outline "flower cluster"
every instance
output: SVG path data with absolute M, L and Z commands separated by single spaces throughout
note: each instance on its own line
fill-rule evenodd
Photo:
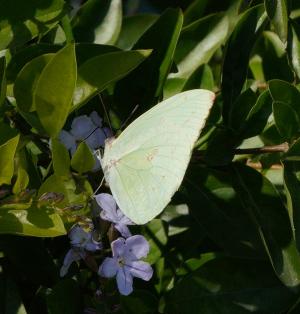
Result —
M 102 209 L 100 213 L 100 217 L 105 220 L 112 222 L 113 226 L 119 231 L 122 236 L 111 242 L 112 257 L 106 257 L 99 268 L 98 274 L 103 277 L 110 278 L 116 276 L 117 284 L 119 291 L 122 295 L 129 295 L 133 290 L 133 277 L 137 277 L 147 281 L 152 277 L 153 271 L 150 265 L 146 262 L 139 260 L 147 256 L 149 249 L 149 245 L 146 239 L 140 235 L 131 235 L 127 225 L 133 224 L 121 211 L 117 206 L 115 201 L 110 194 L 103 193 L 96 196 L 96 200 Z M 86 231 L 79 225 L 75 225 L 69 233 L 71 248 L 66 255 L 60 273 L 61 276 L 65 276 L 70 266 L 74 261 L 78 261 L 86 258 L 86 252 L 94 252 L 102 249 L 102 244 L 93 239 L 93 229 Z
M 133 290 L 133 278 L 136 277 L 148 281 L 152 277 L 153 271 L 150 264 L 140 259 L 145 258 L 149 251 L 149 245 L 146 239 L 141 235 L 132 235 L 128 226 L 135 224 L 127 217 L 126 217 L 118 206 L 113 196 L 107 193 L 101 193 L 94 196 L 97 205 L 99 209 L 98 216 L 99 219 L 111 223 L 111 227 L 119 233 L 120 237 L 112 239 L 110 245 L 111 245 L 112 257 L 104 257 L 103 261 L 98 270 L 98 274 L 102 277 L 107 278 L 116 277 L 117 285 L 119 292 L 123 295 L 129 295 Z M 78 117 L 73 120 L 70 131 L 61 131 L 59 138 L 73 156 L 80 141 L 85 141 L 92 151 L 96 152 L 95 150 L 104 145 L 104 142 L 107 137 L 111 136 L 111 132 L 106 128 L 102 126 L 102 120 L 94 110 L 89 116 L 83 115 Z M 90 261 L 91 253 L 101 250 L 104 256 L 106 251 L 101 242 L 94 239 L 95 230 L 91 221 L 88 226 L 84 227 L 78 224 L 72 227 L 69 233 L 71 247 L 65 257 L 60 272 L 60 276 L 65 276 L 71 264 L 81 260 Z M 96 157 L 97 163 L 95 170 L 100 168 L 99 160 Z
M 71 128 L 69 131 L 62 130 L 59 135 L 60 140 L 70 152 L 72 156 L 74 154 L 79 143 L 83 141 L 87 144 L 95 156 L 95 162 L 94 171 L 100 169 L 100 163 L 96 155 L 96 150 L 100 147 L 104 147 L 105 139 L 112 136 L 110 129 L 102 126 L 102 120 L 97 113 L 98 112 L 93 111 L 89 116 L 85 115 L 78 116 L 72 121 Z

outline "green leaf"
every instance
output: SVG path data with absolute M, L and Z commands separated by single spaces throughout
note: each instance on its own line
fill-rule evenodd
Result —
M 2 106 L 4 102 L 6 95 L 6 60 L 4 56 L 0 58 L 0 113 L 1 115 L 2 107 Z
M 22 45 L 40 34 L 44 34 L 57 24 L 64 13 L 65 9 L 65 4 L 63 0 L 53 0 L 43 4 L 38 0 L 29 0 L 25 2 L 22 0 L 2 0 L 0 4 L 0 50 L 7 48 L 7 47 L 12 48 Z
M 19 50 L 13 55 L 8 63 L 6 73 L 6 75 L 8 82 L 14 82 L 18 74 L 22 69 L 25 65 L 35 58 L 40 56 L 41 55 L 45 54 L 56 53 L 61 47 L 62 46 L 43 43 L 37 43 L 39 44 L 28 45 L 30 46 L 23 47 Z
M 233 104 L 232 103 L 231 111 L 228 123 L 229 127 L 231 128 L 238 133 L 252 108 L 253 108 L 255 104 L 257 99 L 256 95 L 251 88 L 249 88 L 242 93 L 241 93 Z
M 299 205 L 300 197 L 300 165 L 299 161 L 293 161 L 287 160 L 283 162 L 284 166 L 284 188 L 286 193 L 287 201 L 287 205 L 292 222 L 293 228 L 298 250 L 300 250 L 300 210 Z M 297 150 L 299 159 L 299 141 Z M 294 152 L 295 154 L 295 147 Z
M 106 53 L 92 58 L 83 63 L 78 70 L 78 78 L 74 95 L 74 101 L 72 109 L 73 111 L 84 104 L 98 92 L 100 92 L 114 82 L 122 78 L 134 69 L 150 55 L 151 50 L 137 50 L 135 51 L 125 51 Z
M 300 257 L 296 247 L 290 222 L 288 213 L 281 200 L 279 195 L 270 182 L 258 172 L 249 167 L 236 163 L 233 167 L 232 177 L 234 186 L 239 195 L 245 211 L 251 216 L 263 243 L 275 271 L 280 280 L 288 287 L 298 287 L 300 280 Z
M 206 263 L 194 272 L 180 280 L 167 296 L 165 313 L 171 314 L 198 314 L 201 308 L 201 314 L 222 313 L 238 314 L 255 313 L 253 312 L 266 314 L 283 313 L 290 304 L 295 298 L 294 294 L 284 287 L 274 275 L 271 267 L 264 262 L 227 258 L 217 258 Z
M 107 1 L 95 0 L 88 0 L 84 5 L 83 4 L 75 17 L 74 16 L 73 23 L 73 31 L 76 41 L 93 42 L 99 44 L 108 44 L 113 45 L 118 38 L 121 29 L 122 19 L 122 0 L 111 0 Z
M 150 264 L 154 264 L 161 256 L 163 253 L 168 240 L 167 233 L 167 227 L 165 223 L 161 220 L 159 219 L 153 219 L 152 221 L 147 224 L 144 228 L 144 234 L 147 239 L 150 246 L 150 251 L 146 259 L 146 261 L 150 263 Z
M 14 171 L 14 158 L 20 136 L 16 131 L 17 130 L 12 129 L 7 125 L 3 123 L 0 123 L 0 132 L 1 136 L 0 143 L 0 185 L 5 184 L 10 184 Z
M 76 280 L 70 279 L 66 279 L 61 281 L 56 285 L 53 288 L 49 295 L 47 295 L 47 303 L 49 314 L 76 314 L 83 311 L 82 306 L 82 299 L 79 285 Z
M 157 313 L 158 304 L 158 300 L 157 299 L 154 295 L 149 292 L 145 290 L 134 290 L 134 292 L 128 296 L 121 296 L 121 304 L 122 312 L 125 314 L 139 313 L 140 314 L 153 314 Z
M 214 79 L 211 67 L 209 65 L 205 64 L 204 65 L 199 67 L 186 81 L 182 89 L 182 91 L 201 88 L 199 89 L 205 89 L 213 91 L 214 87 Z
M 275 123 L 278 130 L 282 137 L 283 137 L 288 140 L 292 139 L 299 131 L 300 122 L 300 118 L 294 108 L 288 104 L 287 103 L 274 101 L 273 104 L 273 111 Z
M 266 30 L 263 34 L 264 42 L 264 50 L 262 55 L 263 59 L 263 66 L 264 76 L 266 80 L 275 79 L 280 79 L 285 80 L 291 82 L 294 80 L 294 75 L 291 69 L 287 56 L 284 44 L 280 40 L 278 36 L 274 33 Z M 273 65 L 276 64 L 276 67 Z
M 208 4 L 208 0 L 194 0 L 187 8 L 184 13 L 184 26 L 191 24 L 193 22 L 194 22 L 199 19 L 200 16 L 201 18 Z
M 122 26 L 116 45 L 116 46 L 122 49 L 127 50 L 131 49 L 138 40 L 148 28 L 152 26 L 153 22 L 154 24 L 158 18 L 158 15 L 148 14 L 138 14 L 136 15 L 123 17 Z
M 47 132 L 51 137 L 55 137 L 61 130 L 67 118 L 71 107 L 73 94 L 75 89 L 76 79 L 76 64 L 74 44 L 69 44 L 58 52 L 56 54 L 45 67 L 42 72 L 36 86 L 34 98 L 38 115 L 43 126 Z
M 26 170 L 27 166 L 26 155 L 25 149 L 21 149 L 17 154 L 16 162 L 17 172 L 17 179 L 13 187 L 13 192 L 14 194 L 18 194 L 23 191 L 25 190 L 29 183 L 29 176 Z
M 70 159 L 68 150 L 65 147 L 60 141 L 56 139 L 52 139 L 51 145 L 52 151 L 52 156 L 54 172 L 57 176 L 69 176 L 70 174 Z
M 31 112 L 36 110 L 35 101 L 34 103 L 35 97 L 36 87 L 39 79 L 43 70 L 53 57 L 55 55 L 52 53 L 50 54 L 44 54 L 37 57 L 33 59 L 25 65 L 19 73 L 16 79 L 14 86 L 14 95 L 16 99 L 17 105 L 20 110 L 26 112 Z
M 92 170 L 94 166 L 96 161 L 95 158 L 87 144 L 84 141 L 79 144 L 75 153 L 72 158 L 71 163 L 72 168 L 78 172 L 80 174 L 87 172 Z
M 192 73 L 202 65 L 208 62 L 216 51 L 223 43 L 228 33 L 228 29 L 229 25 L 227 16 L 223 14 L 213 14 L 196 21 L 189 25 L 183 28 L 176 49 L 174 59 L 178 68 L 178 72 L 169 75 L 168 79 L 188 79 Z
M 153 52 L 149 58 L 133 71 L 125 78 L 116 84 L 114 96 L 114 102 L 116 111 L 121 119 L 126 119 L 130 114 L 135 106 L 139 104 L 139 110 L 141 114 L 152 106 L 161 95 L 164 83 L 171 67 L 173 61 L 173 57 L 175 49 L 182 26 L 183 18 L 181 11 L 177 9 L 167 9 L 145 33 L 141 37 L 133 47 L 133 49 L 153 49 Z
M 10 313 L 19 314 L 27 314 L 27 313 L 21 298 L 18 287 L 11 277 L 8 274 L 4 275 L 3 272 L 0 276 L 0 288 L 2 285 L 4 290 L 0 289 L 1 293 L 0 300 L 1 305 L 0 307 L 1 313 L 6 314 L 12 314 Z
M 269 90 L 273 99 L 273 110 L 275 123 L 277 128 L 279 132 L 285 139 L 290 140 L 299 133 L 300 129 L 300 109 L 298 105 L 300 101 L 300 93 L 295 86 L 286 82 L 278 80 L 273 80 L 269 82 Z
M 258 135 L 263 131 L 272 112 L 272 99 L 270 94 L 268 90 L 262 93 L 258 98 L 255 104 L 251 109 L 248 114 L 245 120 L 241 124 L 240 132 L 240 136 L 245 139 Z
M 198 166 L 191 166 L 186 175 L 186 179 L 183 184 L 187 203 L 189 208 L 191 219 L 195 220 L 214 242 L 228 254 L 235 257 L 260 258 L 266 257 L 263 246 L 249 215 L 241 210 L 242 204 L 238 193 L 232 185 L 232 174 L 225 167 L 221 170 L 215 170 Z
M 268 16 L 272 23 L 278 35 L 283 43 L 286 44 L 287 40 L 288 32 L 288 5 L 286 0 L 265 0 L 264 2 L 266 11 L 268 15 Z
M 240 93 L 244 84 L 247 75 L 249 59 L 251 51 L 262 29 L 266 19 L 263 14 L 263 5 L 259 5 L 249 9 L 243 13 L 239 20 L 228 41 L 223 64 L 222 77 L 222 94 L 224 103 L 223 110 L 223 117 L 226 123 L 229 119 L 232 105 Z
M 41 208 L 31 207 L 24 209 L 12 209 L 4 206 L 0 208 L 0 233 L 5 234 L 10 234 L 30 236 L 41 237 L 51 237 L 60 236 L 66 234 L 63 222 L 58 214 L 52 211 L 45 208 Z
M 290 51 L 291 59 L 294 71 L 296 71 L 295 72 L 299 79 L 300 77 L 300 27 L 299 25 L 295 23 L 291 23 L 292 37 L 289 49 Z
M 74 180 L 70 177 L 64 177 L 54 174 L 47 178 L 41 186 L 39 190 L 38 195 L 40 196 L 45 193 L 52 192 L 62 193 L 64 195 L 64 199 L 59 203 L 60 207 L 69 206 L 70 204 L 85 205 L 89 196 L 90 191 L 82 190 L 78 189 Z

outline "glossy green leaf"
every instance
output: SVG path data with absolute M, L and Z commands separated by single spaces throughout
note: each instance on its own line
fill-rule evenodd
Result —
M 127 50 L 131 49 L 138 40 L 149 27 L 157 20 L 158 16 L 153 14 L 138 14 L 131 16 L 127 16 L 123 19 L 122 23 L 122 27 L 117 41 L 116 46 L 122 49 Z
M 74 100 L 72 110 L 76 109 L 85 103 L 98 92 L 102 91 L 109 85 L 122 78 L 134 69 L 150 55 L 151 50 L 138 50 L 134 51 L 124 51 L 107 53 L 95 57 L 88 60 L 81 65 L 78 70 L 78 78 L 74 94 Z
M 262 62 L 265 80 L 280 79 L 292 82 L 294 78 L 294 75 L 290 67 L 286 52 L 284 45 L 279 38 L 275 33 L 268 31 L 263 32 L 264 43 L 263 62 Z M 273 65 L 276 64 L 276 67 Z
M 116 84 L 114 96 L 114 101 L 118 114 L 121 118 L 126 119 L 132 111 L 135 106 L 139 104 L 139 111 L 143 112 L 150 108 L 162 94 L 163 86 L 172 64 L 175 49 L 181 29 L 183 21 L 182 11 L 175 9 L 167 9 L 156 21 L 142 36 L 133 47 L 133 49 L 153 49 L 151 56 L 142 64 L 132 72 L 125 78 Z
M 295 135 L 299 132 L 300 118 L 294 108 L 288 104 L 287 103 L 274 101 L 273 104 L 273 111 L 275 122 L 279 132 L 282 136 L 288 140 L 290 140 Z
M 150 246 L 150 251 L 147 257 L 146 261 L 150 263 L 151 264 L 153 264 L 160 258 L 163 253 L 168 240 L 167 235 L 167 227 L 165 223 L 161 220 L 159 219 L 154 219 L 146 225 L 144 229 L 144 234 L 147 239 Z
M 242 206 L 238 193 L 232 185 L 231 178 L 231 173 L 225 169 L 219 171 L 199 166 L 192 166 L 189 170 L 186 176 L 187 180 L 184 183 L 184 192 L 187 198 L 186 201 L 189 207 L 191 218 L 195 220 L 205 231 L 213 241 L 227 253 L 231 256 L 240 257 L 262 258 L 266 256 L 264 252 L 262 244 L 249 215 L 241 210 Z
M 19 73 L 16 79 L 14 86 L 14 95 L 16 99 L 17 105 L 20 110 L 26 112 L 31 112 L 36 110 L 35 102 L 35 96 L 36 88 L 37 84 L 42 72 L 45 67 L 50 61 L 53 58 L 54 54 L 44 54 L 37 57 L 32 60 L 25 65 Z
M 286 43 L 288 35 L 288 5 L 287 0 L 265 0 L 264 2 L 266 11 L 276 31 L 283 43 Z
M 255 104 L 257 99 L 256 95 L 251 88 L 249 88 L 239 95 L 239 96 L 236 100 L 232 105 L 229 119 L 228 124 L 232 129 L 238 132 L 241 128 L 249 113 Z
M 182 89 L 182 91 L 193 89 L 205 89 L 213 91 L 214 89 L 214 79 L 213 75 L 212 70 L 209 65 L 205 64 L 204 65 L 198 68 L 186 81 Z
M 257 232 L 260 236 L 275 271 L 280 280 L 288 287 L 298 287 L 300 280 L 300 258 L 293 236 L 292 228 L 287 210 L 283 204 L 278 193 L 270 182 L 258 172 L 249 167 L 236 163 L 233 167 L 233 172 L 232 174 L 234 187 L 239 194 L 244 209 L 251 217 L 257 229 Z
M 38 44 L 29 45 L 25 47 L 23 47 L 14 54 L 11 59 L 8 63 L 7 68 L 6 75 L 8 82 L 14 82 L 18 74 L 22 69 L 25 65 L 35 58 L 45 54 L 55 53 L 62 47 L 58 45 L 53 45 L 44 43 L 40 43 Z
M 5 99 L 6 95 L 6 60 L 4 56 L 0 58 L 0 114 L 1 112 L 1 108 Z
M 296 298 L 291 292 L 283 286 L 273 273 L 272 268 L 264 262 L 227 258 L 217 258 L 206 263 L 194 272 L 180 280 L 167 296 L 166 309 L 165 313 L 171 314 L 198 314 L 200 308 L 202 314 L 221 313 L 239 314 L 254 313 L 262 313 L 266 314 L 283 313 L 288 306 Z
M 76 15 L 73 20 L 73 30 L 76 41 L 91 42 L 99 44 L 114 44 L 118 38 L 120 32 L 122 20 L 122 4 L 121 0 L 111 0 L 107 1 L 95 0 L 88 0 L 80 9 Z
M 297 161 L 288 160 L 284 162 L 284 188 L 286 193 L 287 201 L 287 205 L 292 222 L 294 234 L 296 241 L 298 249 L 300 251 L 300 210 L 299 206 L 300 196 L 300 164 L 299 160 Z M 299 142 L 298 145 L 298 149 L 294 149 L 293 156 L 297 152 L 298 157 L 300 160 L 299 147 Z
M 169 78 L 188 78 L 200 65 L 207 63 L 215 52 L 223 43 L 228 33 L 228 18 L 223 14 L 215 14 L 203 18 L 194 22 L 190 25 L 183 28 L 176 49 L 174 59 L 178 68 L 178 73 L 170 74 Z
M 65 231 L 64 225 L 60 217 L 57 213 L 52 212 L 45 208 L 41 208 L 31 207 L 24 209 L 17 209 L 7 208 L 4 206 L 0 208 L 0 233 L 40 237 L 53 237 L 62 235 L 66 234 L 66 229 Z
M 292 34 L 292 38 L 291 43 L 289 48 L 290 48 L 291 61 L 292 61 L 293 68 L 299 79 L 300 77 L 300 27 L 298 24 L 294 23 L 291 26 Z
M 52 159 L 53 163 L 54 173 L 59 176 L 69 176 L 70 174 L 70 159 L 68 150 L 65 147 L 60 141 L 56 139 L 52 139 L 51 143 L 52 153 Z
M 250 54 L 255 42 L 262 30 L 266 19 L 263 14 L 263 5 L 259 5 L 249 9 L 241 16 L 230 37 L 227 43 L 227 47 L 223 63 L 222 78 L 222 94 L 224 103 L 223 110 L 223 117 L 226 123 L 229 119 L 232 105 L 240 93 L 244 84 L 247 74 Z
M 16 158 L 17 178 L 15 184 L 14 182 L 13 191 L 14 194 L 18 194 L 25 190 L 27 187 L 29 183 L 29 176 L 26 169 L 27 167 L 26 154 L 24 149 L 18 152 Z
M 38 115 L 43 126 L 47 132 L 51 137 L 55 137 L 62 128 L 66 120 L 70 110 L 76 82 L 76 62 L 74 45 L 70 44 L 59 51 L 44 68 L 36 85 L 34 99 Z
M 81 298 L 80 289 L 78 282 L 72 279 L 64 279 L 54 286 L 52 290 L 47 297 L 47 302 L 49 314 L 59 314 L 63 313 L 68 314 L 76 314 L 80 312 L 82 306 L 82 302 Z
M 53 0 L 43 4 L 38 0 L 29 0 L 25 2 L 22 0 L 2 0 L 0 4 L 0 50 L 10 47 L 11 48 L 22 45 L 40 34 L 46 33 L 50 29 L 57 24 L 64 13 L 65 9 L 65 4 L 63 0 Z
M 261 93 L 256 102 L 249 112 L 246 118 L 242 123 L 240 131 L 240 136 L 244 138 L 249 138 L 259 134 L 263 131 L 272 112 L 272 99 L 269 91 L 264 91 L 266 92 Z
M 82 173 L 87 172 L 92 170 L 94 166 L 96 161 L 95 158 L 88 145 L 87 145 L 84 141 L 79 144 L 75 153 L 72 158 L 71 163 L 72 168 L 81 174 Z
M 269 90 L 273 99 L 273 111 L 275 123 L 281 136 L 288 140 L 290 140 L 299 133 L 300 113 L 300 109 L 298 105 L 300 100 L 300 93 L 295 86 L 283 81 L 277 80 L 273 80 L 269 82 Z
M 14 171 L 14 158 L 20 136 L 16 131 L 12 129 L 7 125 L 3 123 L 0 123 L 0 132 L 1 136 L 0 141 L 0 185 L 5 184 L 10 184 Z
M 184 13 L 184 25 L 187 25 L 192 23 L 193 22 L 194 22 L 202 16 L 205 10 L 208 5 L 208 0 L 194 0 L 187 8 Z
M 65 206 L 69 206 L 70 204 L 85 205 L 90 191 L 88 191 L 77 189 L 76 182 L 72 178 L 68 177 L 63 177 L 55 174 L 48 177 L 43 183 L 38 191 L 38 195 L 40 196 L 45 193 L 52 192 L 61 193 L 64 195 L 64 199 L 58 204 L 62 208 Z

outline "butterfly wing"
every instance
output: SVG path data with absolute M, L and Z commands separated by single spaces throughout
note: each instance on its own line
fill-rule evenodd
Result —
M 149 221 L 161 212 L 170 201 L 172 196 L 178 189 L 181 183 L 190 159 L 192 150 L 208 115 L 214 99 L 214 94 L 206 90 L 190 90 L 176 95 L 160 103 L 142 115 L 126 128 L 116 140 L 107 143 L 102 161 L 105 178 L 118 205 L 125 215 L 138 224 L 143 224 Z

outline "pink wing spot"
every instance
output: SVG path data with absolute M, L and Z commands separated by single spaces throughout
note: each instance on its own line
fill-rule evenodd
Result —
M 146 157 L 148 161 L 152 161 L 157 153 L 158 151 L 158 149 L 155 149 L 151 151 Z
M 210 97 L 211 101 L 214 102 L 214 101 L 216 97 L 216 96 L 213 92 Z

